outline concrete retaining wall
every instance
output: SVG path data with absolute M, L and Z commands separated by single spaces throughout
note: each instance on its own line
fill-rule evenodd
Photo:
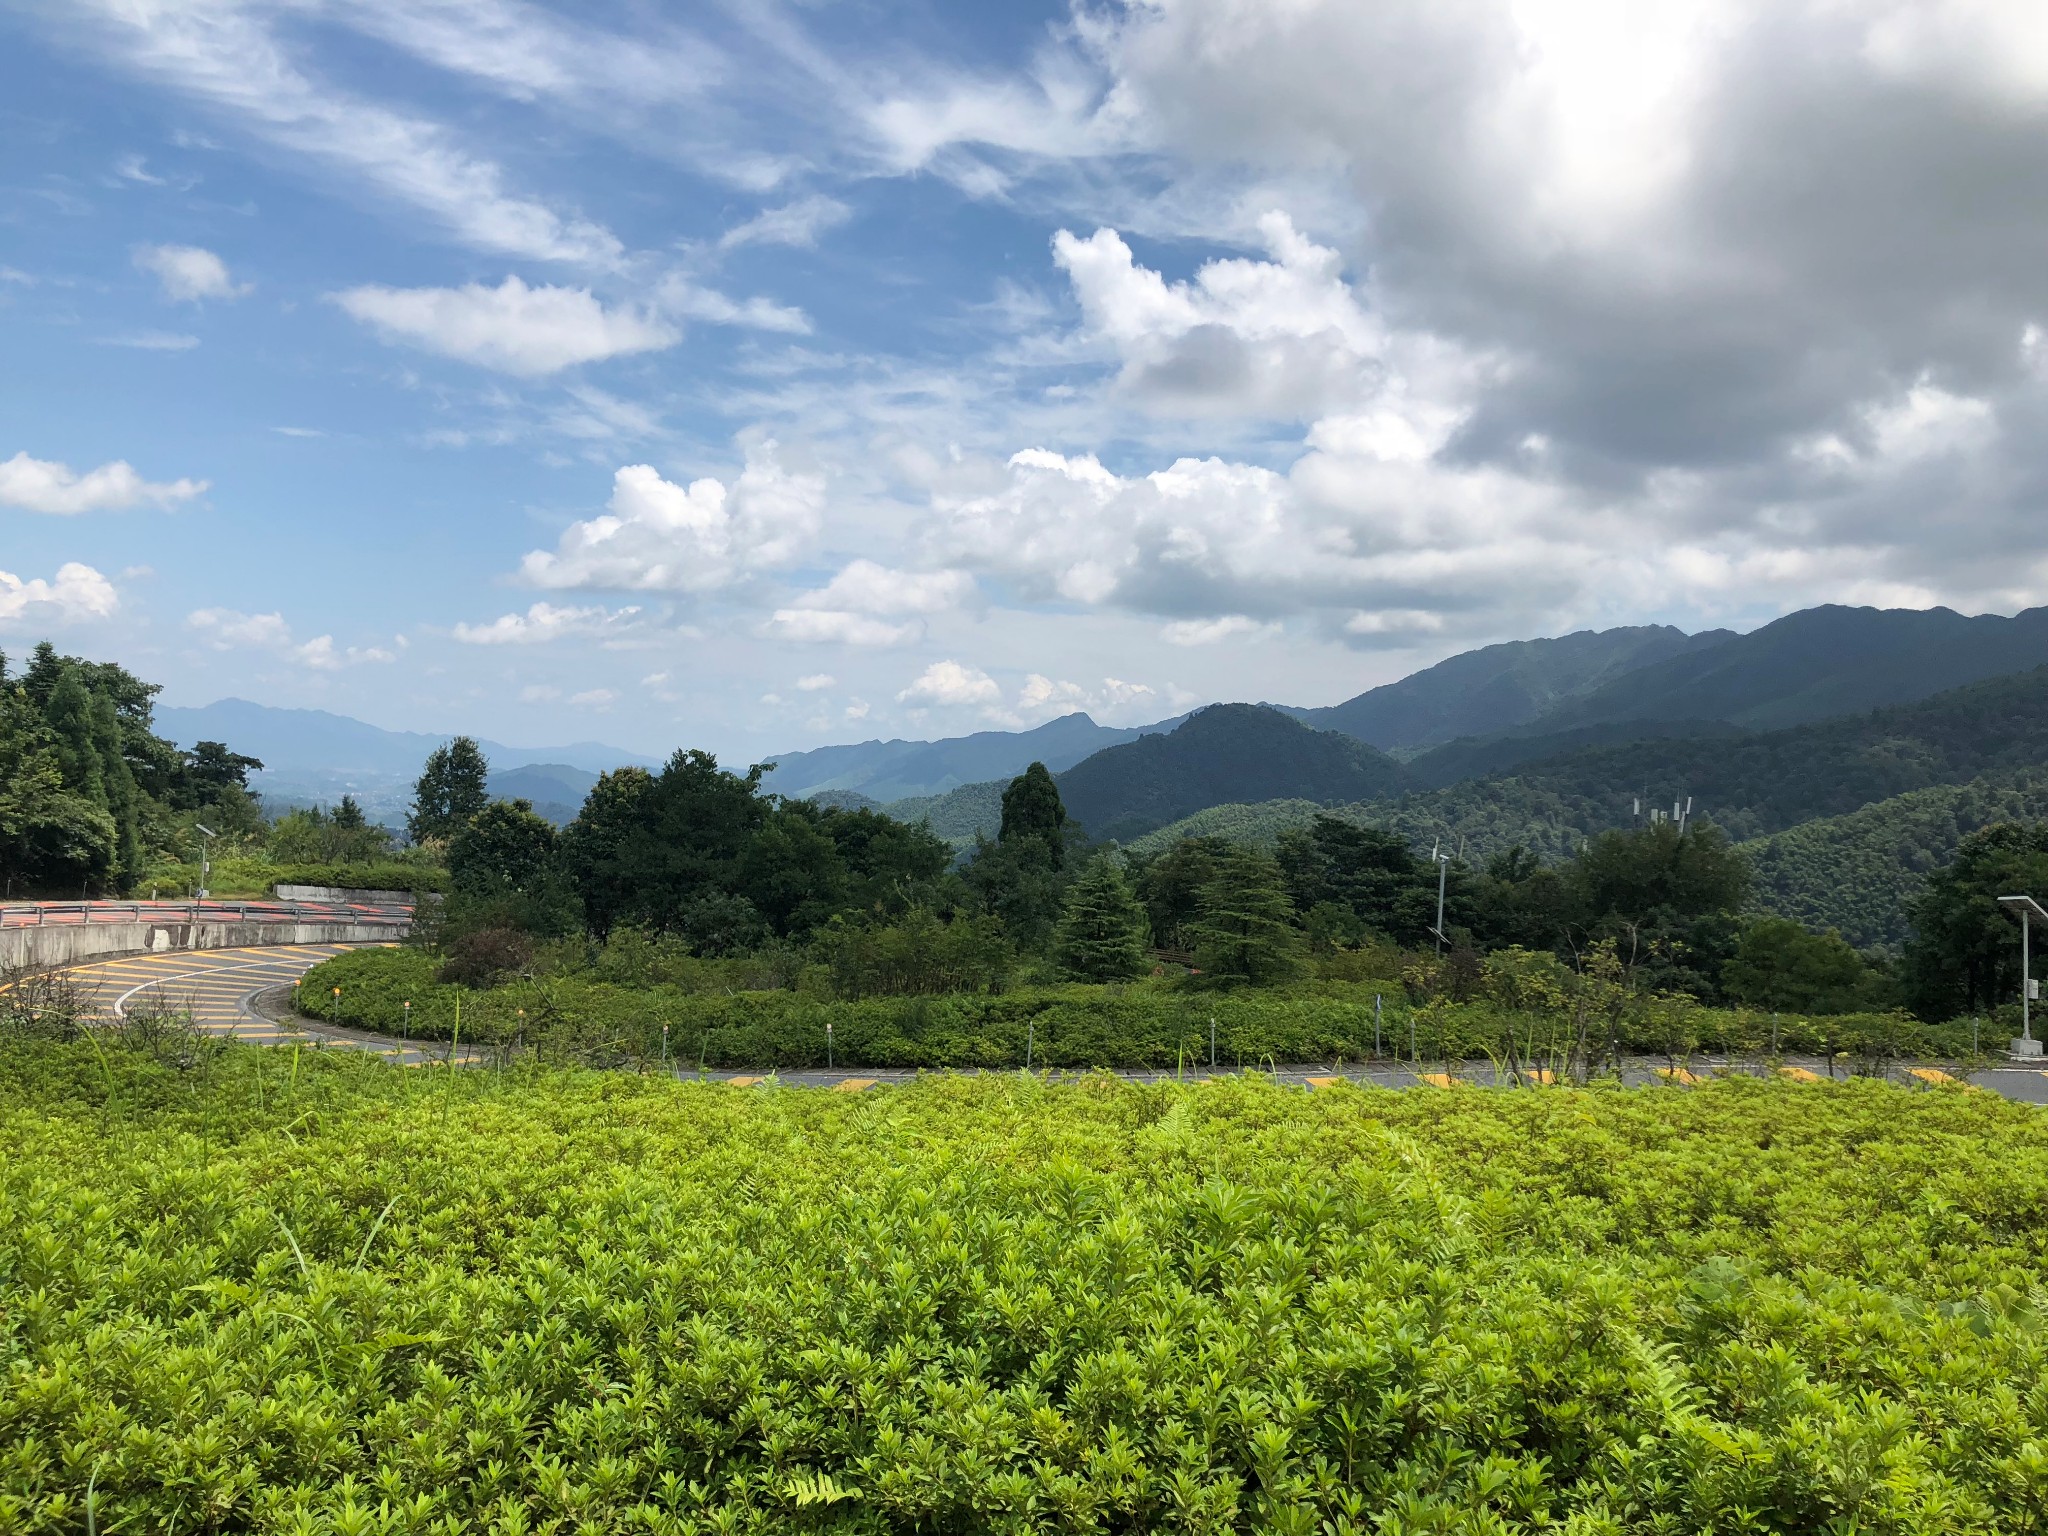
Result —
M 273 945 L 388 942 L 403 937 L 405 927 L 391 924 L 208 922 L 132 922 L 88 923 L 0 928 L 0 969 L 58 966 L 128 954 Z
M 271 888 L 277 900 L 288 902 L 375 906 L 412 906 L 414 901 L 413 893 L 405 891 L 341 888 L 305 885 L 278 884 Z

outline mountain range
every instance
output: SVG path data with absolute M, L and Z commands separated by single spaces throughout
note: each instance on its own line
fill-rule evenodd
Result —
M 1923 867 L 1941 861 L 1964 831 L 1999 813 L 2048 801 L 2048 608 L 2007 617 L 1824 606 L 1793 613 L 1747 634 L 1642 626 L 1485 646 L 1329 707 L 1222 704 L 1145 726 L 1107 727 L 1076 713 L 1025 731 L 828 746 L 775 756 L 769 789 L 922 821 L 960 848 L 997 827 L 1002 785 L 1034 760 L 1054 770 L 1070 813 L 1089 835 L 1147 849 L 1192 832 L 1265 840 L 1327 808 L 1425 840 L 1449 836 L 1478 858 L 1518 843 L 1554 858 L 1602 828 L 1626 824 L 1652 807 L 1686 801 L 1756 849 L 1767 897 L 1779 910 L 1824 914 L 1860 942 L 1896 942 L 1900 891 L 1914 877 L 1883 851 L 1889 838 Z M 180 742 L 218 738 L 267 762 L 258 786 L 273 800 L 333 799 L 346 789 L 388 822 L 400 814 L 421 761 L 446 736 L 386 731 L 318 710 L 276 710 L 228 699 L 202 710 L 159 709 L 159 728 Z M 598 742 L 524 749 L 484 742 L 495 794 L 528 799 L 556 822 L 569 820 L 601 770 L 648 760 Z

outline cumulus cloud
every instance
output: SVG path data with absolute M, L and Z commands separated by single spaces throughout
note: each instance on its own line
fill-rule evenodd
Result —
M 555 551 L 529 551 L 520 565 L 521 579 L 541 588 L 693 593 L 708 593 L 795 562 L 817 530 L 825 501 L 822 477 L 785 470 L 770 439 L 750 446 L 744 469 L 730 487 L 709 476 L 683 486 L 666 480 L 651 465 L 630 465 L 617 470 L 607 515 L 574 523 L 562 534 Z
M 94 511 L 125 510 L 148 504 L 166 508 L 206 492 L 209 482 L 182 478 L 169 482 L 151 482 L 142 478 L 126 461 L 116 460 L 80 474 L 62 462 L 39 460 L 22 451 L 0 464 L 0 505 L 53 515 L 72 515 Z
M 1270 210 L 1257 224 L 1272 260 L 1220 259 L 1202 264 L 1191 281 L 1172 283 L 1139 263 L 1117 230 L 1104 228 L 1084 239 L 1062 229 L 1053 238 L 1054 261 L 1066 273 L 1083 312 L 1087 333 L 1107 346 L 1121 363 L 1118 387 L 1143 406 L 1180 413 L 1309 417 L 1372 386 L 1390 340 L 1344 279 L 1340 253 L 1304 238 L 1284 212 Z
M 769 622 L 769 632 L 802 642 L 863 645 L 890 645 L 915 638 L 923 629 L 916 619 L 955 609 L 975 596 L 975 580 L 966 572 L 951 570 L 919 572 L 892 569 L 865 558 L 848 563 L 825 587 L 803 595 L 791 606 L 775 610 Z
M 1001 687 L 987 673 L 954 660 L 942 660 L 931 664 L 897 696 L 899 702 L 946 707 L 965 705 L 991 705 L 1000 703 L 1002 696 Z
M 28 619 L 40 623 L 62 623 L 110 616 L 118 606 L 118 594 L 110 581 L 95 568 L 78 562 L 67 562 L 59 567 L 53 579 L 38 578 L 26 579 L 0 569 L 0 622 L 14 623 Z
M 795 686 L 801 691 L 812 692 L 830 689 L 836 685 L 837 679 L 830 674 L 819 673 L 805 676 L 798 679 Z
M 302 643 L 295 641 L 290 627 L 279 612 L 252 614 L 219 607 L 191 611 L 186 624 L 215 650 L 252 649 L 283 657 L 314 671 L 336 671 L 348 666 L 369 663 L 386 663 L 396 660 L 394 651 L 383 647 L 339 647 L 331 635 L 324 634 Z
M 523 613 L 507 613 L 484 624 L 457 623 L 452 633 L 459 642 L 481 645 L 520 645 L 543 644 L 562 639 L 616 636 L 632 627 L 640 610 L 632 605 L 615 611 L 598 606 L 559 606 L 542 601 L 533 604 Z
M 157 277 L 166 299 L 180 302 L 237 298 L 251 291 L 250 285 L 236 285 L 226 264 L 216 253 L 201 247 L 165 244 L 140 246 L 132 253 L 136 268 Z
M 510 275 L 496 289 L 473 283 L 457 288 L 403 289 L 371 285 L 345 290 L 332 298 L 350 316 L 372 326 L 386 342 L 406 344 L 482 367 L 523 377 L 537 377 L 596 360 L 667 348 L 680 339 L 680 331 L 659 316 L 624 306 L 606 307 L 588 289 L 545 285 L 533 287 Z

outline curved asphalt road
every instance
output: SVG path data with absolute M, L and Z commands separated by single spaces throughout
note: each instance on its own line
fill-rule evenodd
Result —
M 315 964 L 349 950 L 375 946 L 330 943 L 178 951 L 117 957 L 63 968 L 61 974 L 80 987 L 92 1014 L 113 1021 L 132 1011 L 153 1008 L 187 1011 L 203 1033 L 259 1044 L 314 1043 L 371 1051 L 408 1067 L 441 1058 L 447 1053 L 397 1043 L 377 1035 L 323 1025 L 292 1013 L 288 1005 L 260 1008 L 259 999 L 293 986 Z

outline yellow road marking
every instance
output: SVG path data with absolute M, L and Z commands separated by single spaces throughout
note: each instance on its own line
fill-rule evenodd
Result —
M 1777 1069 L 1779 1075 L 1788 1079 L 1801 1082 L 1818 1082 L 1823 1080 L 1820 1075 L 1806 1068 L 1795 1066 L 1785 1066 Z
M 1667 1081 L 1682 1085 L 1695 1085 L 1702 1080 L 1687 1069 L 1674 1067 L 1662 1067 L 1656 1069 L 1656 1075 Z
M 731 1086 L 740 1087 L 752 1087 L 760 1084 L 766 1080 L 760 1076 L 737 1076 L 726 1080 Z
M 1448 1088 L 1461 1085 L 1460 1080 L 1447 1073 L 1426 1072 L 1417 1074 L 1418 1080 L 1424 1083 L 1443 1088 Z
M 835 1085 L 834 1091 L 841 1092 L 859 1092 L 878 1085 L 878 1080 L 871 1078 L 848 1078 Z
M 1305 1083 L 1312 1088 L 1328 1088 L 1337 1086 L 1348 1080 L 1338 1076 L 1310 1076 L 1305 1079 Z

